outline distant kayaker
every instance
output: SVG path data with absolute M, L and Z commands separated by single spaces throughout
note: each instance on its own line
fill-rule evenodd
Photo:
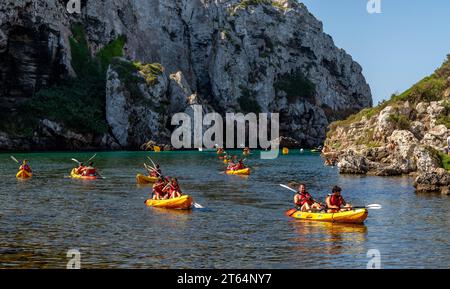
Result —
M 243 154 L 246 155 L 248 155 L 250 153 L 250 149 L 247 147 L 246 146 L 243 150 Z
M 321 210 L 322 208 L 321 204 L 320 204 L 313 199 L 311 195 L 306 190 L 306 185 L 302 183 L 303 184 L 300 184 L 297 192 L 294 197 L 294 202 L 297 207 L 302 211 L 306 212 L 314 210 Z
M 176 178 L 172 178 L 170 182 L 166 187 L 164 190 L 164 191 L 169 193 L 170 198 L 177 198 L 182 196 L 182 193 L 180 187 Z
M 24 170 L 29 173 L 32 173 L 32 170 L 29 164 L 29 161 L 25 159 L 22 164 L 19 168 L 19 170 Z
M 332 189 L 332 194 L 328 195 L 325 201 L 326 203 L 328 213 L 333 213 L 341 211 L 347 211 L 352 209 L 352 206 L 349 204 L 347 204 L 341 194 L 342 189 L 338 186 L 334 186 Z
M 157 181 L 153 186 L 153 199 L 158 200 L 160 200 L 167 199 L 169 196 L 168 192 L 165 192 L 164 189 L 168 183 L 165 178 L 161 177 L 159 177 Z
M 242 159 L 239 159 L 238 163 L 234 166 L 233 170 L 241 170 L 246 168 L 245 164 L 244 164 Z
M 160 165 L 158 164 L 156 164 L 155 168 L 153 168 L 147 171 L 149 171 L 149 176 L 154 177 L 158 177 L 162 175 L 162 170 L 161 172 Z
M 86 166 L 83 172 L 83 176 L 96 176 L 97 174 L 96 168 L 94 167 L 94 163 L 92 162 L 90 162 L 87 167 Z
M 79 165 L 76 169 L 75 173 L 79 175 L 83 175 L 83 173 L 86 167 L 85 167 L 83 163 L 79 163 Z

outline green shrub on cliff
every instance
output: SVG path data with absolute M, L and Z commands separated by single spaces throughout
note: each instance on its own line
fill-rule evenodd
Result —
M 330 124 L 327 136 L 331 136 L 333 134 L 337 127 L 347 127 L 353 123 L 361 121 L 365 117 L 368 119 L 376 115 L 388 106 L 396 106 L 406 101 L 407 101 L 413 106 L 420 102 L 440 101 L 446 98 L 446 93 L 450 87 L 450 54 L 449 54 L 446 61 L 431 75 L 423 79 L 409 89 L 402 93 L 392 95 L 390 99 L 382 102 L 378 106 L 361 110 L 361 111 L 356 114 L 350 116 L 344 120 L 334 122 Z M 392 116 L 390 120 L 397 124 L 400 129 L 409 129 L 409 121 L 406 117 L 398 116 Z M 447 113 L 443 113 L 438 119 L 438 123 L 450 127 L 449 109 Z
M 257 114 L 261 112 L 261 108 L 255 97 L 254 92 L 245 87 L 242 86 L 240 87 L 241 91 L 241 95 L 237 100 L 242 112 L 246 114 L 249 113 L 253 113 Z
M 69 39 L 71 50 L 71 64 L 77 76 L 73 78 L 69 78 L 64 80 L 50 88 L 40 90 L 26 103 L 24 108 L 27 113 L 37 118 L 47 118 L 51 120 L 64 123 L 69 128 L 80 132 L 87 133 L 91 132 L 98 133 L 102 133 L 108 130 L 105 114 L 105 106 L 106 72 L 108 65 L 112 62 L 113 57 L 122 56 L 122 51 L 126 41 L 125 37 L 119 37 L 106 45 L 93 57 L 90 51 L 86 36 L 80 23 L 72 26 L 72 35 Z
M 139 88 L 139 85 L 145 82 L 148 85 L 152 86 L 156 84 L 158 80 L 158 76 L 163 73 L 163 69 L 162 65 L 157 63 L 147 64 L 143 64 L 139 62 L 135 62 L 125 61 L 121 59 L 117 58 L 112 60 L 111 65 L 116 72 L 118 73 L 119 77 L 124 84 L 131 95 L 130 96 L 138 100 L 142 100 L 142 94 Z
M 404 130 L 408 130 L 410 127 L 410 121 L 407 117 L 403 115 L 402 115 L 393 114 L 389 115 L 389 121 L 390 121 L 396 125 L 397 129 Z
M 439 157 L 441 161 L 442 167 L 443 165 L 443 168 L 450 171 L 450 156 L 446 155 L 448 154 L 443 153 L 439 153 Z
M 444 109 L 439 116 L 436 123 L 438 125 L 444 125 L 448 128 L 450 128 L 450 101 L 447 101 L 443 103 L 443 105 Z
M 285 92 L 287 96 L 288 102 L 292 103 L 299 99 L 303 99 L 307 100 L 313 104 L 315 100 L 315 85 L 300 71 L 296 71 L 292 73 L 287 73 L 281 76 L 279 80 L 277 80 L 274 86 L 276 90 L 280 90 Z

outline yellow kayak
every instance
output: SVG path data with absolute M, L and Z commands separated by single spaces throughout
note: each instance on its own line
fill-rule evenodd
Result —
M 178 198 L 176 198 L 163 200 L 159 200 L 147 199 L 144 203 L 149 207 L 163 208 L 172 209 L 191 209 L 193 202 L 193 200 L 191 196 L 187 195 L 184 195 Z
M 368 209 L 357 209 L 348 211 L 333 213 L 321 213 L 303 212 L 296 209 L 291 209 L 286 212 L 286 215 L 293 218 L 298 219 L 316 221 L 330 222 L 343 223 L 363 223 L 368 216 Z
M 76 168 L 73 168 L 70 175 L 71 175 L 71 178 L 76 179 L 93 180 L 97 179 L 97 176 L 83 176 L 76 173 Z
M 227 169 L 226 174 L 231 175 L 249 175 L 250 173 L 250 168 L 244 168 L 246 169 L 236 170 L 228 170 Z
M 21 179 L 27 179 L 32 177 L 32 173 L 28 172 L 25 170 L 21 170 L 16 174 L 16 178 Z
M 141 174 L 137 174 L 136 177 L 137 183 L 140 184 L 147 184 L 154 183 L 159 179 L 156 177 L 146 176 Z

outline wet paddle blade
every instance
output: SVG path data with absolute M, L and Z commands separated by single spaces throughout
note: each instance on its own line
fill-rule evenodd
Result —
M 367 205 L 366 208 L 371 209 L 382 209 L 382 206 L 378 204 L 369 204 L 371 205 Z
M 193 205 L 195 208 L 200 209 L 205 208 L 203 206 L 199 204 L 194 202 Z
M 19 162 L 14 156 L 10 156 L 11 159 L 17 163 L 19 163 Z

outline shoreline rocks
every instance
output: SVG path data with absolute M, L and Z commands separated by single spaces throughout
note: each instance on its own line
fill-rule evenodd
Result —
M 407 175 L 415 177 L 414 184 L 417 192 L 440 192 L 448 195 L 449 187 L 449 173 L 443 169 L 441 160 L 446 144 L 446 139 L 450 134 L 450 130 L 437 120 L 447 115 L 445 109 L 448 105 L 448 100 L 428 102 L 421 102 L 416 105 L 412 105 L 407 101 L 399 101 L 386 106 L 375 113 L 367 113 L 361 112 L 357 119 L 352 122 L 345 123 L 341 125 L 337 124 L 328 135 L 322 156 L 326 159 L 327 164 L 332 156 L 341 174 L 362 174 L 378 176 L 394 176 Z

